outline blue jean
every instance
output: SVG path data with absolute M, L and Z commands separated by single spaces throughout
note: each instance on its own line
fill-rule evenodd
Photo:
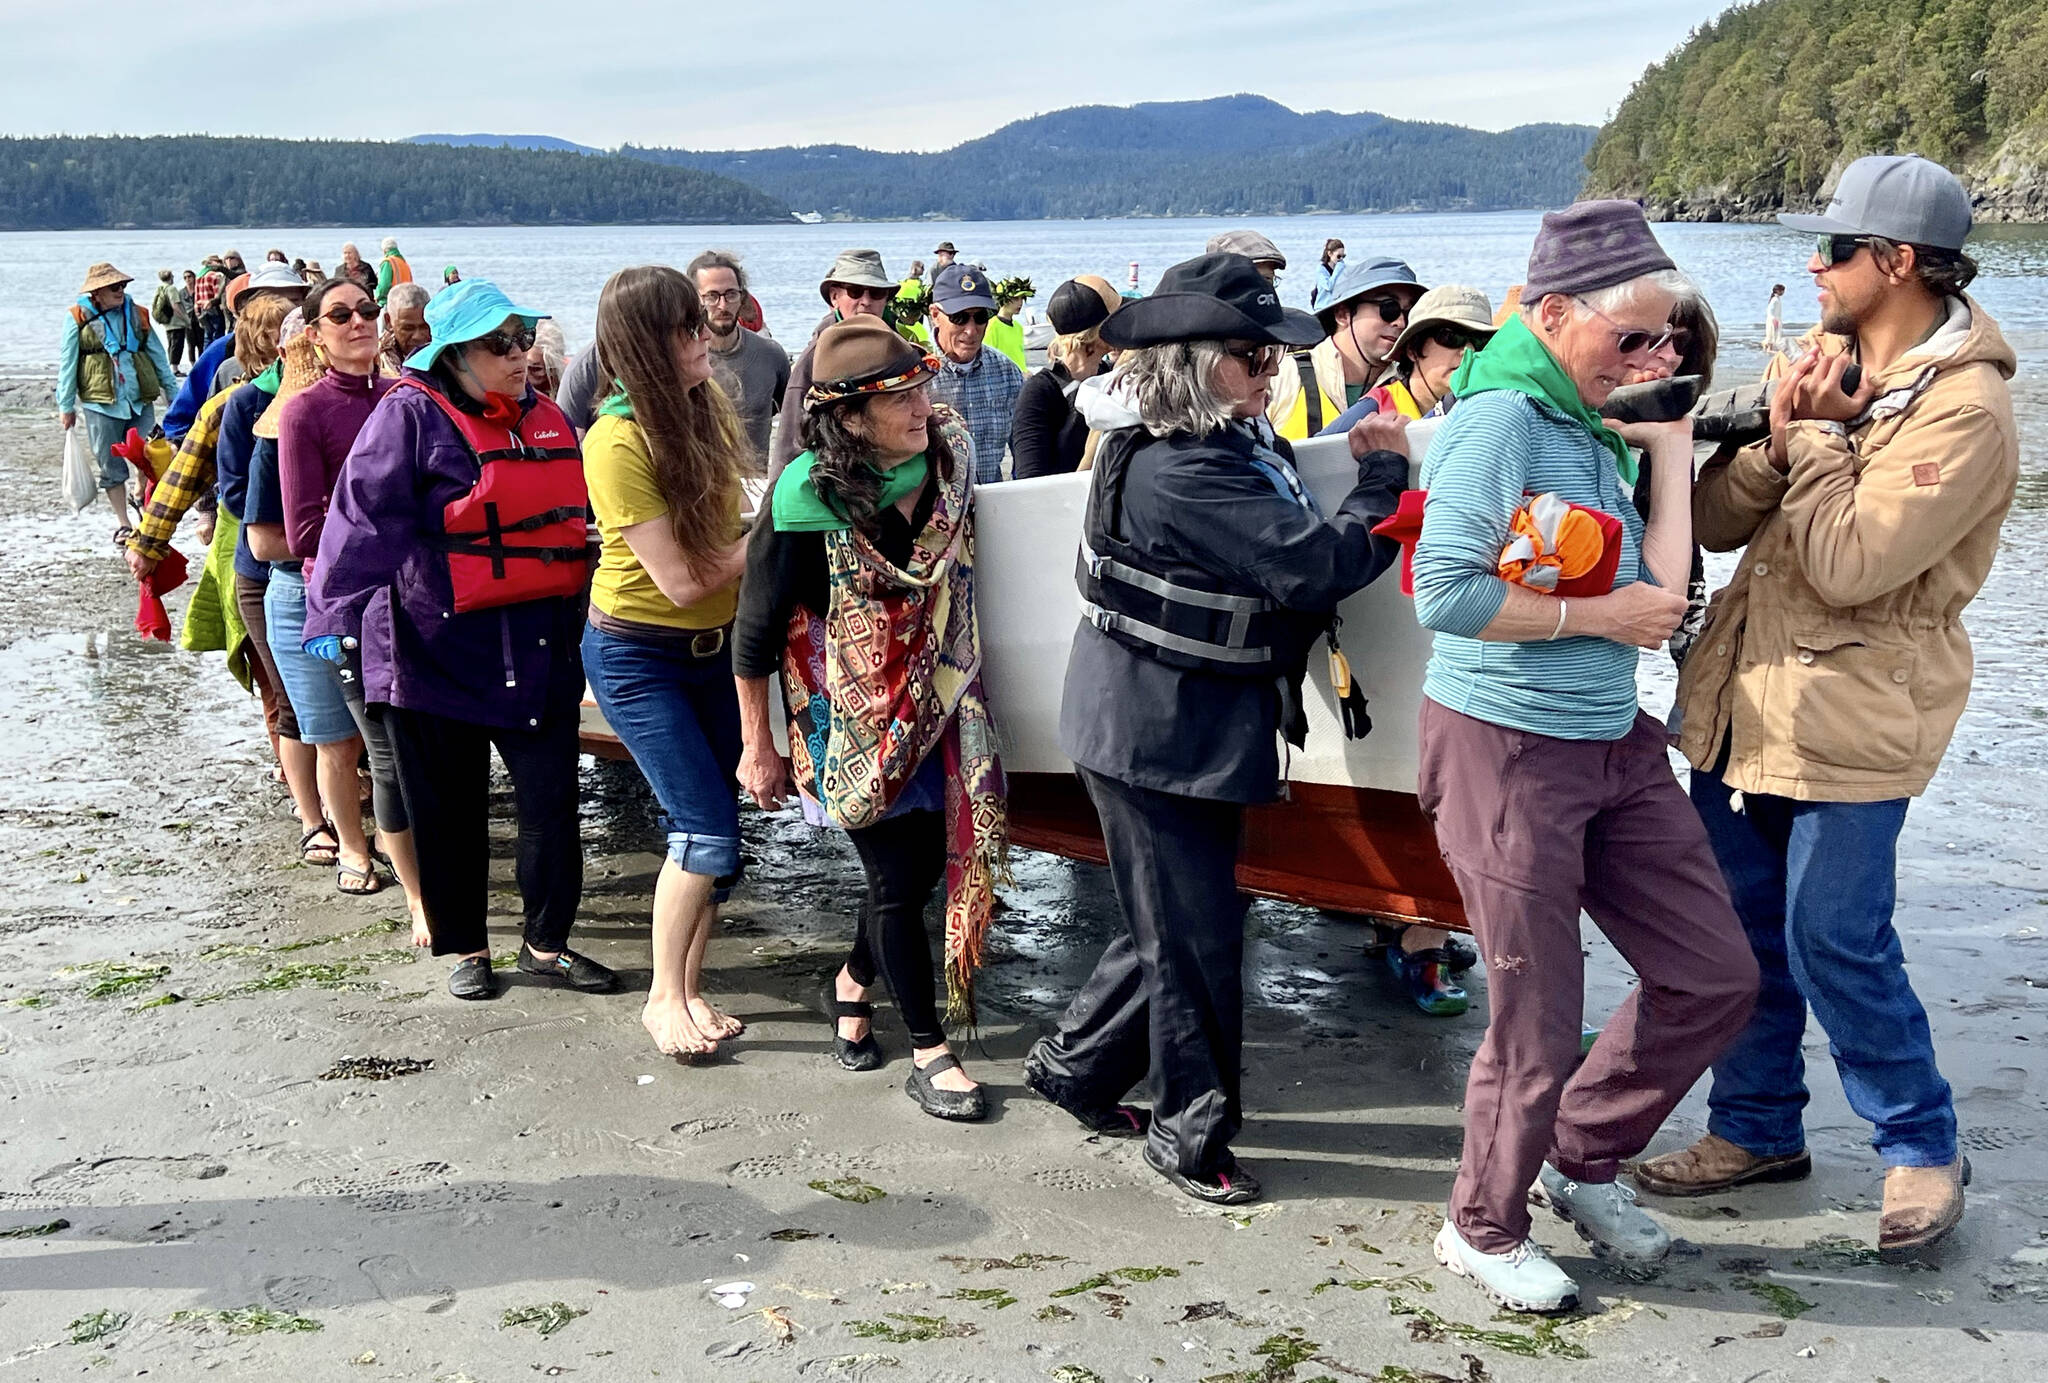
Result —
M 154 406 L 145 405 L 132 415 L 115 416 L 101 412 L 88 405 L 79 405 L 86 429 L 86 437 L 98 471 L 102 489 L 124 488 L 129 481 L 130 467 L 127 461 L 112 454 L 112 447 L 125 441 L 131 428 L 146 438 L 154 427 Z
M 584 669 L 599 707 L 651 786 L 661 809 L 669 859 L 685 872 L 710 876 L 721 882 L 713 897 L 724 902 L 740 870 L 740 856 L 736 772 L 743 744 L 729 645 L 706 657 L 693 656 L 689 639 L 639 638 L 586 627 L 582 648 Z
M 1873 1145 L 1888 1166 L 1943 1166 L 1956 1160 L 1956 1124 L 1951 1089 L 1937 1068 L 1928 1019 L 1906 973 L 1902 945 L 1893 924 L 1896 887 L 1896 844 L 1908 807 L 1907 798 L 1868 803 L 1811 802 L 1745 793 L 1736 812 L 1731 791 L 1716 774 L 1694 771 L 1690 790 L 1762 973 L 1760 995 L 1749 1025 L 1712 1068 L 1709 1131 L 1757 1156 L 1787 1156 L 1805 1147 L 1801 1115 L 1808 1101 L 1802 1047 L 1809 1004 L 1827 1036 L 1848 1102 L 1857 1114 L 1874 1125 Z

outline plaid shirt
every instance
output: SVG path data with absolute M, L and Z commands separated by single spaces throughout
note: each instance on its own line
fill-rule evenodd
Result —
M 234 390 L 226 389 L 208 399 L 202 406 L 168 470 L 153 489 L 140 520 L 128 540 L 128 546 L 142 556 L 159 561 L 170 551 L 170 540 L 186 512 L 212 491 L 216 480 L 215 456 L 220 434 L 224 407 Z
M 996 483 L 1004 479 L 1003 468 L 1016 403 L 1024 384 L 1024 376 L 1015 363 L 995 348 L 984 345 L 975 361 L 964 364 L 942 356 L 943 366 L 929 393 L 933 402 L 951 405 L 962 417 L 973 440 L 975 479 L 978 484 Z
M 213 309 L 225 289 L 226 281 L 218 272 L 208 272 L 197 277 L 193 291 L 194 308 L 198 312 L 203 313 Z

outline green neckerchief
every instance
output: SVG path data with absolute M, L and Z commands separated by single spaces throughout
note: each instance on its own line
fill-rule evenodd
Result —
M 261 392 L 274 396 L 280 388 L 283 363 L 281 358 L 250 381 Z
M 1583 425 L 1614 456 L 1618 474 L 1632 486 L 1637 480 L 1637 461 L 1625 441 L 1581 401 L 1576 387 L 1556 358 L 1517 313 L 1502 326 L 1483 349 L 1469 353 L 1450 381 L 1450 392 L 1461 401 L 1478 392 L 1500 390 L 1520 392 Z
M 774 528 L 778 532 L 821 532 L 851 529 L 852 521 L 831 507 L 817 492 L 811 476 L 815 455 L 807 450 L 793 458 L 777 480 L 771 504 Z M 923 489 L 930 471 L 926 453 L 921 453 L 886 472 L 880 472 L 883 488 L 876 507 L 890 506 Z
M 612 383 L 612 391 L 599 406 L 598 413 L 603 416 L 610 416 L 631 420 L 635 420 L 635 412 L 622 382 L 615 379 Z

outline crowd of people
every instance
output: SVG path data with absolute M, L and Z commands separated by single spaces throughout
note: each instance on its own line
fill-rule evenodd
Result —
M 583 880 L 577 821 L 579 704 L 587 686 L 658 800 L 666 854 L 652 897 L 653 980 L 642 1019 L 661 1052 L 703 1060 L 745 1029 L 701 991 L 704 947 L 741 873 L 740 796 L 846 832 L 865 875 L 865 902 L 847 956 L 820 994 L 834 1060 L 851 1072 L 885 1065 L 872 999 L 886 985 L 910 1038 L 906 1093 L 934 1118 L 980 1120 L 988 1102 L 946 1034 L 974 1012 L 974 983 L 1006 870 L 1006 795 L 975 602 L 975 493 L 989 483 L 1088 470 L 1080 596 L 1058 734 L 1099 816 L 1125 929 L 1024 1067 L 1025 1084 L 1099 1135 L 1142 1138 L 1146 1163 L 1192 1198 L 1237 1205 L 1262 1193 L 1239 1159 L 1244 903 L 1232 870 L 1245 809 L 1281 793 L 1283 744 L 1301 745 L 1306 658 L 1335 636 L 1336 605 L 1396 567 L 1435 643 L 1424 679 L 1418 795 L 1456 882 L 1474 943 L 1419 925 L 1386 937 L 1387 964 L 1425 1013 L 1464 1011 L 1460 974 L 1484 959 L 1490 1023 L 1468 1078 L 1463 1155 L 1436 1254 L 1508 1307 L 1563 1310 L 1579 1289 L 1531 1236 L 1531 1200 L 1629 1268 L 1653 1269 L 1672 1244 L 1619 1174 L 1709 1070 L 1709 1133 L 1633 1171 L 1642 1190 L 1682 1197 L 1807 1176 L 1802 1038 L 1810 1008 L 1886 1168 L 1880 1252 L 1914 1254 L 1955 1228 L 1970 1171 L 1892 917 L 1898 832 L 1940 761 L 1970 688 L 1970 645 L 1958 617 L 1984 581 L 2017 480 L 2010 349 L 1969 286 L 1970 201 L 1951 173 L 1918 157 L 1856 162 L 1823 215 L 1780 219 L 1819 238 L 1808 264 L 1823 315 L 1773 396 L 1768 437 L 1696 460 L 1690 420 L 1609 423 L 1599 411 L 1621 385 L 1714 369 L 1715 316 L 1631 202 L 1586 202 L 1546 216 L 1510 302 L 1326 242 L 1310 314 L 1281 305 L 1282 250 L 1256 231 L 1223 234 L 1140 297 L 1083 274 L 1050 293 L 1047 363 L 1027 376 L 999 329 L 1033 289 L 937 247 L 934 270 L 892 279 L 875 250 L 841 252 L 818 283 L 826 311 L 795 358 L 767 335 L 738 255 L 620 269 L 602 287 L 593 346 L 570 359 L 547 310 L 451 269 L 429 297 L 389 239 L 375 270 L 346 246 L 335 276 L 224 255 L 144 311 L 112 265 L 94 265 L 64 329 L 63 422 L 83 410 L 111 500 L 124 507 L 127 475 L 100 443 L 151 426 L 177 375 L 151 328 L 168 298 L 203 347 L 160 426 L 177 449 L 122 542 L 133 575 L 149 581 L 188 511 L 232 578 L 226 600 L 301 828 L 300 851 L 350 894 L 403 889 L 418 944 L 453 960 L 449 992 L 476 1001 L 498 993 L 486 928 L 490 751 L 511 776 L 524 930 L 516 966 L 546 984 L 607 993 L 618 977 L 571 947 Z M 1583 1054 L 1582 910 L 1612 939 L 1640 982 Z M 1338 504 L 1320 504 L 1295 471 L 1294 440 L 1346 437 L 1357 477 Z M 1668 725 L 1637 705 L 1639 652 L 1669 644 L 1681 672 Z M 1744 552 L 1733 581 L 1707 604 L 1699 548 Z M 1410 425 L 1441 418 L 1412 486 Z M 789 752 L 777 750 L 770 682 L 780 679 Z

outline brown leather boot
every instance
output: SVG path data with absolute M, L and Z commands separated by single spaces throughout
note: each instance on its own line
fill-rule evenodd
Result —
M 1963 1188 L 1971 1181 L 1971 1168 L 1966 1156 L 1940 1167 L 1892 1167 L 1886 1174 L 1878 1248 L 1882 1262 L 1904 1262 L 1948 1235 L 1960 1223 L 1964 1210 Z
M 1802 1180 L 1812 1172 L 1809 1152 L 1761 1158 L 1714 1134 L 1705 1135 L 1689 1148 L 1643 1161 L 1632 1169 L 1637 1186 L 1649 1193 L 1674 1197 L 1694 1197 L 1720 1193 L 1745 1184 Z

